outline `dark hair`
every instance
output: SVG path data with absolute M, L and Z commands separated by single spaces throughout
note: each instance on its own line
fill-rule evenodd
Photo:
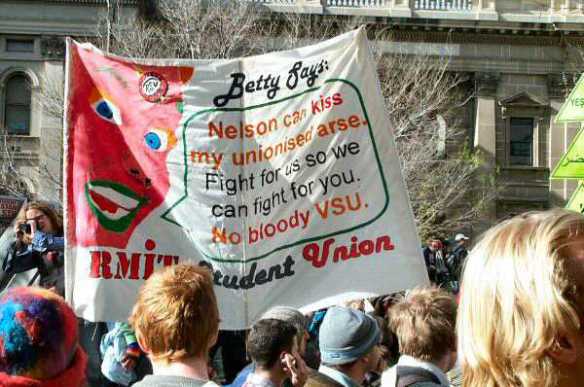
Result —
M 252 326 L 247 341 L 247 348 L 248 354 L 258 367 L 266 369 L 272 368 L 279 359 L 280 354 L 285 351 L 291 351 L 297 331 L 293 325 L 287 322 L 273 319 L 262 319 Z

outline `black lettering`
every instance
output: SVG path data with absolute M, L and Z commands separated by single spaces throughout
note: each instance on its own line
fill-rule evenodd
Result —
M 218 107 L 222 107 L 228 104 L 229 100 L 234 99 L 241 98 L 243 94 L 243 90 L 244 90 L 243 86 L 245 79 L 245 74 L 241 73 L 232 73 L 231 76 L 233 78 L 231 86 L 227 94 L 221 95 L 216 96 L 213 100 L 214 105 Z
M 262 285 L 270 281 L 268 280 L 267 276 L 267 274 L 266 270 L 263 269 L 259 271 L 258 272 L 256 276 L 255 281 L 257 285 Z
M 222 285 L 226 288 L 235 289 L 239 289 L 239 287 L 237 284 L 238 277 L 234 275 L 233 276 L 225 275 L 223 279 L 223 281 Z
M 254 262 L 251 266 L 250 268 L 250 272 L 246 275 L 242 277 L 240 283 L 240 287 L 243 289 L 249 289 L 255 286 L 254 281 L 254 275 L 257 267 L 257 263 Z
M 270 266 L 269 268 L 257 270 L 258 264 L 254 262 L 251 264 L 249 272 L 242 277 L 235 275 L 226 275 L 219 270 L 215 270 L 209 262 L 203 261 L 199 262 L 198 266 L 208 268 L 213 273 L 213 281 L 216 286 L 221 286 L 230 289 L 250 289 L 270 282 L 292 276 L 296 273 L 293 269 L 295 262 L 291 255 L 286 257 L 283 263 Z
M 289 75 L 286 84 L 289 89 L 293 89 L 296 88 L 299 79 L 298 70 L 300 70 L 302 66 L 302 61 L 299 61 L 295 63 L 289 71 Z
M 295 273 L 292 267 L 295 263 L 295 261 L 291 258 L 293 257 L 289 255 L 283 264 L 284 270 L 284 276 L 291 276 L 295 274 Z

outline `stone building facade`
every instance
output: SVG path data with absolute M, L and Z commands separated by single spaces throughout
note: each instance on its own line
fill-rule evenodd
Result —
M 269 2 L 268 6 L 277 12 L 302 12 L 315 14 L 356 15 L 379 28 L 391 29 L 391 40 L 383 44 L 384 50 L 448 57 L 450 70 L 465 73 L 471 78 L 475 97 L 465 124 L 472 146 L 481 150 L 486 158 L 485 172 L 493 176 L 499 191 L 498 198 L 490 210 L 488 222 L 532 209 L 540 209 L 564 205 L 577 185 L 574 181 L 549 181 L 550 172 L 565 152 L 579 129 L 579 124 L 555 124 L 555 116 L 584 67 L 584 1 L 564 0 L 323 0 L 319 2 L 298 0 L 294 3 Z
M 130 19 L 136 16 L 136 0 L 2 0 L 0 4 L 0 141 L 0 178 L 8 177 L 13 183 L 0 188 L 0 194 L 12 194 L 17 190 L 55 202 L 61 201 L 62 121 L 48 113 L 52 102 L 45 99 L 54 97 L 51 93 L 62 93 L 64 69 L 64 37 L 69 36 L 85 38 L 98 36 L 98 28 L 103 29 L 104 23 L 113 19 Z M 48 87 L 54 89 L 49 93 L 45 92 Z
M 486 158 L 486 172 L 494 176 L 501 191 L 490 212 L 490 220 L 531 209 L 562 205 L 576 186 L 573 182 L 549 181 L 549 174 L 578 130 L 579 125 L 555 124 L 553 119 L 581 71 L 584 54 L 584 0 L 265 0 L 261 4 L 274 12 L 357 16 L 381 29 L 392 30 L 390 42 L 382 42 L 385 50 L 449 57 L 450 70 L 468 74 L 475 96 L 465 124 L 471 145 L 482 150 Z M 11 159 L 26 189 L 49 199 L 59 200 L 60 192 L 45 174 L 60 180 L 60 144 L 51 144 L 61 130 L 61 123 L 43 112 L 39 91 L 46 76 L 63 77 L 63 36 L 96 36 L 99 24 L 114 18 L 132 20 L 138 12 L 138 0 L 5 0 L 0 3 L 0 128 L 4 128 Z M 17 92 L 23 83 L 30 84 L 30 96 Z
M 491 220 L 504 217 L 533 209 L 542 209 L 557 205 L 562 206 L 574 190 L 576 183 L 565 181 L 549 181 L 550 172 L 565 152 L 579 128 L 579 124 L 555 124 L 555 117 L 582 70 L 584 43 L 579 31 L 568 30 L 572 25 L 565 26 L 565 31 L 549 31 L 546 24 L 538 24 L 538 30 L 514 30 L 521 27 L 500 22 L 498 29 L 480 28 L 465 32 L 464 27 L 454 27 L 448 32 L 441 31 L 441 26 L 422 31 L 411 25 L 399 26 L 393 35 L 400 46 L 413 47 L 428 46 L 428 53 L 437 47 L 450 57 L 450 68 L 454 71 L 467 73 L 472 80 L 474 92 L 473 111 L 466 123 L 473 147 L 480 148 L 487 160 L 487 172 L 493 175 L 500 190 L 497 200 L 490 212 Z

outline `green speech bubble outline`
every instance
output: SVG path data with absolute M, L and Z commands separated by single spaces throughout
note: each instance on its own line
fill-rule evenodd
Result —
M 193 119 L 203 114 L 214 112 L 246 111 L 273 105 L 319 90 L 326 84 L 334 82 L 340 82 L 348 85 L 353 88 L 357 95 L 366 121 L 376 160 L 379 170 L 385 197 L 385 202 L 383 207 L 379 213 L 371 219 L 355 226 L 323 235 L 304 239 L 277 247 L 270 251 L 261 255 L 255 257 L 244 259 L 227 259 L 206 254 L 203 249 L 197 246 L 197 250 L 206 258 L 215 262 L 230 263 L 244 263 L 257 261 L 266 258 L 276 252 L 293 247 L 300 244 L 312 242 L 338 235 L 344 234 L 369 225 L 378 220 L 386 211 L 389 206 L 390 197 L 384 172 L 380 159 L 374 135 L 361 92 L 353 83 L 345 79 L 336 78 L 332 78 L 324 81 L 322 85 L 308 89 L 302 92 L 274 101 L 247 107 L 237 108 L 215 108 L 205 109 L 195 113 L 186 120 L 183 126 L 182 134 L 184 163 L 185 169 L 183 178 L 184 188 L 184 194 L 161 215 L 161 218 L 181 228 L 185 228 L 181 224 L 172 219 L 168 218 L 168 216 L 172 210 L 188 197 L 188 159 L 186 135 L 187 128 Z

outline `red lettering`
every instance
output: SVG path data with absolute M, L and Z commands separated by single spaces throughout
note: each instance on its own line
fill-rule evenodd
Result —
M 337 263 L 341 263 L 352 258 L 357 259 L 361 257 L 368 256 L 384 251 L 391 251 L 396 248 L 387 234 L 374 239 L 366 239 L 361 241 L 355 236 L 351 236 L 351 245 L 337 245 L 333 246 L 335 239 L 331 238 L 327 239 L 321 244 L 314 242 L 304 245 L 302 252 L 303 258 L 307 261 L 311 262 L 312 266 L 316 268 L 321 268 L 325 266 L 330 262 Z M 327 259 L 332 249 L 332 260 Z
M 178 256 L 166 255 L 158 255 L 158 263 L 162 263 L 160 262 L 162 261 L 164 267 L 172 266 L 173 264 L 177 264 L 178 262 Z
M 162 266 L 166 267 L 178 264 L 180 259 L 179 255 L 171 255 L 147 253 L 119 251 L 114 252 L 102 251 L 90 251 L 91 260 L 89 278 L 109 279 L 124 280 L 122 279 L 133 280 L 148 279 L 153 273 L 157 266 Z M 144 272 L 142 278 L 140 274 L 143 267 Z M 112 268 L 113 266 L 115 270 L 115 274 Z
M 227 236 L 226 231 L 225 229 L 221 230 L 214 226 L 212 228 L 212 241 L 213 243 L 217 243 L 217 242 L 226 244 L 227 242 Z
M 90 252 L 91 256 L 91 262 L 90 277 L 93 278 L 100 278 L 100 270 L 99 270 L 101 259 L 101 252 L 99 251 L 92 251 Z
M 139 279 L 139 275 L 140 261 L 141 253 L 133 253 L 130 261 L 127 257 L 126 252 L 120 252 L 115 253 L 118 257 L 118 261 L 115 279 L 123 279 L 127 278 L 130 279 L 135 280 Z M 128 278 L 128 269 L 130 269 L 130 275 Z
M 110 253 L 106 251 L 102 251 L 101 254 L 101 262 L 99 266 L 101 267 L 101 274 L 104 279 L 111 279 L 113 276 L 111 269 L 111 265 L 112 257 Z
M 156 254 L 145 254 L 145 267 L 143 279 L 146 280 L 151 276 L 154 270 L 154 260 L 156 256 Z

